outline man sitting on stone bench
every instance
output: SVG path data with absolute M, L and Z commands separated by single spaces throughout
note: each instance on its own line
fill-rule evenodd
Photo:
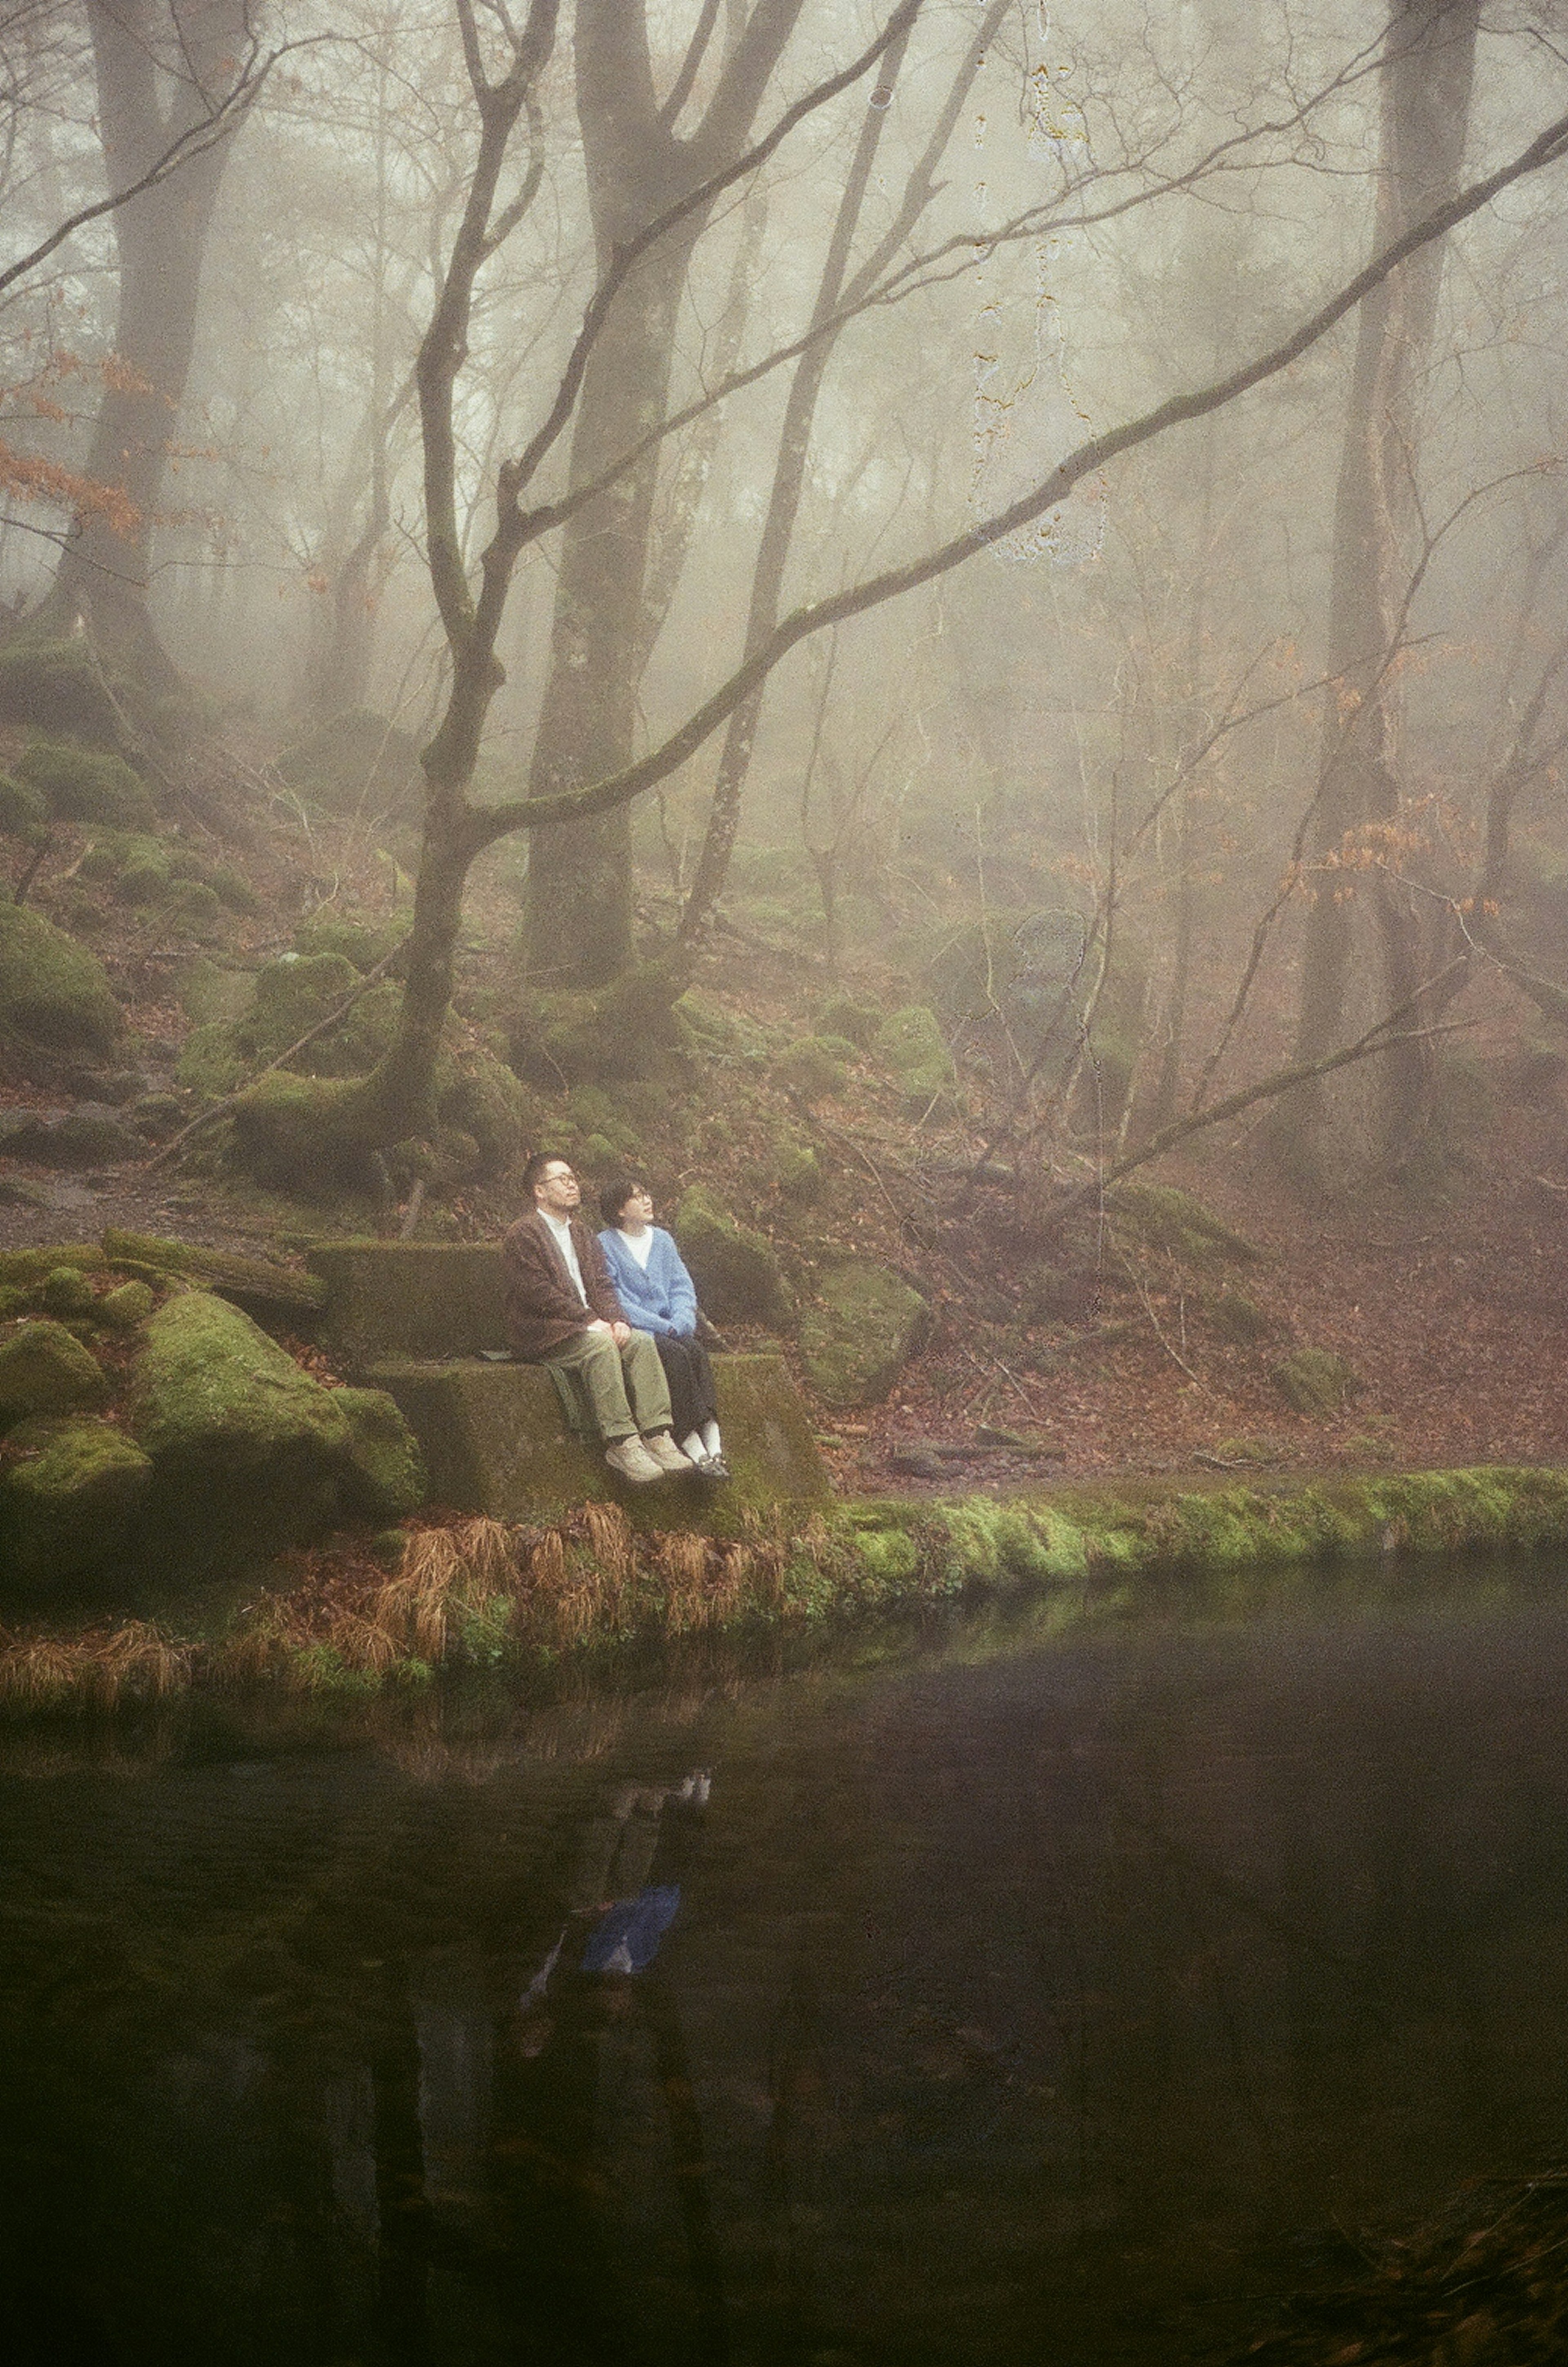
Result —
M 534 1205 L 502 1237 L 506 1319 L 513 1353 L 520 1361 L 567 1368 L 581 1385 L 611 1468 L 636 1485 L 694 1470 L 671 1436 L 671 1410 L 667 1381 L 652 1337 L 627 1323 L 592 1230 L 577 1217 L 581 1189 L 567 1161 L 542 1151 L 530 1158 L 523 1171 L 523 1189 Z

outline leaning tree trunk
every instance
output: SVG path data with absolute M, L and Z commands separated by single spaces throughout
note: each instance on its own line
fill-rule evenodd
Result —
M 89 481 L 124 492 L 130 519 L 118 531 L 98 512 L 79 517 L 39 620 L 46 626 L 87 622 L 100 649 L 155 688 L 174 688 L 178 679 L 152 624 L 148 603 L 149 558 L 168 448 L 185 391 L 194 347 L 203 255 L 230 143 L 222 137 L 113 214 L 118 265 L 118 290 L 113 368 L 107 375 L 84 471 Z M 243 0 L 203 0 L 180 11 L 177 46 L 164 34 L 160 0 L 88 0 L 104 155 L 109 183 L 124 186 L 148 170 L 184 130 L 206 119 L 245 47 L 247 12 Z
M 1395 837 L 1402 810 L 1400 702 L 1395 664 L 1409 572 L 1411 478 L 1418 441 L 1419 379 L 1433 337 L 1442 266 L 1442 242 L 1431 242 L 1364 300 L 1336 504 L 1327 666 L 1336 682 L 1327 702 L 1318 787 L 1317 892 L 1306 920 L 1296 1064 L 1314 1062 L 1406 1000 L 1421 982 L 1424 942 L 1406 891 L 1381 865 L 1380 824 Z M 1393 0 L 1382 74 L 1382 171 L 1374 240 L 1383 245 L 1457 190 L 1466 138 L 1480 0 Z M 1415 1042 L 1302 1092 L 1286 1107 L 1280 1138 L 1288 1161 L 1303 1182 L 1340 1187 L 1396 1157 L 1422 1130 L 1427 1086 L 1427 1046 Z

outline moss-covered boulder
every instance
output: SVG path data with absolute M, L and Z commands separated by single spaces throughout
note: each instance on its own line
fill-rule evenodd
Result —
M 481 1170 L 493 1172 L 506 1166 L 523 1149 L 532 1107 L 527 1092 L 513 1070 L 480 1047 L 456 1057 L 439 1092 L 438 1115 L 442 1126 L 465 1135 L 475 1143 Z
M 57 1320 L 25 1321 L 0 1340 L 0 1427 L 8 1427 L 26 1418 L 73 1411 L 100 1404 L 108 1391 L 105 1373 L 88 1349 Z
M 241 1048 L 254 1059 L 273 1059 L 329 1016 L 355 991 L 359 975 L 348 960 L 339 954 L 322 954 L 306 957 L 283 957 L 257 973 L 253 1006 L 237 1024 L 236 1036 Z
M 209 1100 L 221 1099 L 236 1089 L 254 1065 L 238 1047 L 232 1024 L 216 1020 L 193 1027 L 183 1047 L 174 1074 L 178 1086 Z
M 121 1029 L 121 1014 L 102 966 L 88 951 L 28 907 L 0 902 L 0 1025 L 52 1048 L 111 1053 Z
M 767 1029 L 746 1014 L 729 1011 L 716 997 L 694 987 L 682 993 L 671 1007 L 681 1045 L 687 1054 L 705 1062 L 727 1063 L 757 1069 L 766 1066 L 774 1046 Z
M 347 1420 L 350 1433 L 346 1455 L 349 1474 L 344 1492 L 350 1508 L 363 1519 L 384 1522 L 398 1520 L 417 1508 L 426 1499 L 427 1484 L 423 1463 L 417 1443 L 394 1399 L 382 1389 L 342 1388 L 333 1393 L 338 1409 Z
M 338 1463 L 349 1448 L 350 1425 L 333 1391 L 322 1387 L 241 1310 L 206 1292 L 191 1290 L 170 1298 L 147 1323 L 144 1349 L 134 1372 L 130 1406 L 130 1434 L 154 1460 L 206 1467 L 234 1478 L 301 1460 L 307 1464 Z
M 0 1566 L 10 1580 L 34 1593 L 68 1586 L 114 1568 L 126 1550 L 152 1475 L 151 1459 L 110 1422 L 81 1418 L 29 1421 L 10 1433 L 11 1452 L 0 1478 Z
M 1258 1246 L 1221 1219 L 1194 1196 L 1172 1186 L 1122 1184 L 1107 1195 L 1107 1207 L 1116 1230 L 1125 1240 L 1139 1246 L 1164 1251 L 1185 1264 L 1201 1270 L 1222 1265 L 1261 1263 L 1267 1255 Z
M 701 1186 L 693 1186 L 682 1196 L 671 1228 L 697 1288 L 700 1305 L 713 1321 L 754 1324 L 778 1330 L 788 1324 L 793 1311 L 790 1296 L 772 1246 L 761 1233 L 738 1222 L 716 1206 Z
M 820 1037 L 841 1037 L 863 1051 L 871 1046 L 882 1023 L 883 1014 L 873 1006 L 862 1003 L 848 995 L 839 995 L 832 998 L 819 1009 L 816 1016 L 816 1031 Z
M 157 1302 L 155 1291 L 148 1283 L 138 1280 L 129 1280 L 107 1292 L 96 1303 L 98 1321 L 110 1330 L 122 1332 L 133 1330 L 152 1313 Z
M 91 1317 L 96 1312 L 97 1299 L 92 1280 L 85 1270 L 72 1264 L 62 1264 L 51 1271 L 38 1289 L 39 1303 L 44 1311 L 63 1322 Z
M 1271 1377 L 1286 1401 L 1297 1413 L 1327 1419 L 1340 1412 L 1363 1385 L 1348 1362 L 1335 1353 L 1310 1348 L 1298 1349 L 1275 1365 Z
M 843 1059 L 820 1036 L 810 1035 L 796 1038 L 775 1060 L 773 1070 L 778 1081 L 809 1101 L 843 1093 L 849 1078 Z
M 34 848 L 43 844 L 48 837 L 51 819 L 46 800 L 37 789 L 10 774 L 0 771 L 0 834 L 14 838 Z
M 869 1260 L 847 1259 L 828 1267 L 818 1279 L 816 1301 L 803 1312 L 799 1338 L 803 1365 L 811 1387 L 830 1406 L 848 1407 L 870 1403 L 887 1396 L 905 1365 L 928 1336 L 932 1318 L 926 1299 L 893 1270 Z
M 278 1069 L 261 1077 L 234 1103 L 232 1118 L 236 1161 L 261 1184 L 312 1195 L 364 1184 L 367 1172 L 366 1155 L 335 1125 L 345 1101 L 357 1090 L 355 1080 L 321 1079 Z
M 935 1014 L 928 1007 L 916 1004 L 893 1012 L 879 1026 L 871 1045 L 874 1056 L 897 1083 L 906 1115 L 918 1117 L 952 1089 L 955 1079 L 953 1060 Z
M 18 777 L 40 794 L 54 819 L 115 827 L 136 828 L 154 820 L 153 805 L 144 783 L 119 754 L 66 740 L 39 739 L 28 748 L 15 768 Z
M 270 1325 L 310 1336 L 314 1331 L 327 1300 L 324 1285 L 315 1277 L 270 1262 L 111 1226 L 103 1235 L 103 1252 L 114 1268 L 141 1285 L 174 1277 L 230 1301 L 265 1328 Z
M 324 904 L 300 923 L 294 934 L 294 949 L 304 957 L 329 954 L 344 957 L 361 973 L 368 972 L 392 954 L 407 936 L 413 922 L 412 907 L 402 907 L 387 915 L 364 913 L 354 909 Z

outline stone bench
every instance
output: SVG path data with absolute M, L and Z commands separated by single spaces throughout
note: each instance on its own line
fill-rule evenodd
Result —
M 713 1360 L 718 1412 L 734 1483 L 714 1489 L 694 1477 L 637 1489 L 625 1482 L 566 1427 L 552 1379 L 541 1367 L 485 1361 L 484 1353 L 505 1346 L 502 1261 L 498 1246 L 378 1242 L 320 1243 L 307 1262 L 327 1288 L 323 1337 L 329 1351 L 355 1378 L 394 1398 L 423 1449 L 434 1504 L 516 1521 L 547 1519 L 584 1500 L 620 1501 L 638 1527 L 690 1527 L 722 1535 L 738 1532 L 744 1512 L 822 1501 L 831 1491 L 806 1406 L 778 1354 L 719 1354 Z

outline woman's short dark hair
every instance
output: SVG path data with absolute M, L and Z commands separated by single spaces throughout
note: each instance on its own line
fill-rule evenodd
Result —
M 604 1187 L 600 1195 L 600 1207 L 605 1225 L 612 1228 L 616 1227 L 627 1203 L 634 1195 L 647 1188 L 642 1179 L 636 1175 L 614 1180 Z

